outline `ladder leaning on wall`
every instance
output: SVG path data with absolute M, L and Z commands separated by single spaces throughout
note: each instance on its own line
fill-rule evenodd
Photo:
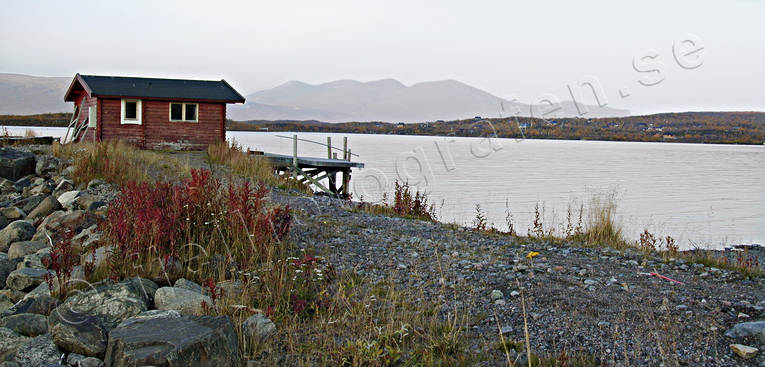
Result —
M 84 107 L 75 105 L 72 117 L 65 134 L 60 140 L 61 144 L 78 142 L 90 125 L 90 121 L 95 118 L 95 106 L 88 107 L 88 116 L 81 120 L 81 115 Z

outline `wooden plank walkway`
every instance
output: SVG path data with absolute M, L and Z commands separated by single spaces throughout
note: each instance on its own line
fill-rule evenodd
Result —
M 319 168 L 321 167 L 341 169 L 346 168 L 363 168 L 365 163 L 355 162 L 339 159 L 332 159 L 312 157 L 304 157 L 298 156 L 297 159 L 299 168 Z M 285 155 L 270 153 L 263 153 L 263 157 L 268 159 L 274 167 L 289 167 L 293 166 L 293 157 L 289 155 Z
M 297 135 L 293 135 L 293 155 L 289 155 L 261 152 L 251 152 L 251 154 L 257 154 L 268 160 L 278 173 L 291 175 L 302 183 L 312 185 L 328 194 L 343 198 L 349 198 L 349 188 L 352 168 L 364 168 L 364 163 L 351 161 L 352 153 L 347 144 L 347 138 L 343 138 L 343 159 L 337 159 L 337 153 L 332 152 L 333 148 L 330 137 L 327 137 L 327 158 L 311 157 L 299 157 L 297 148 L 298 140 L 308 141 L 304 139 L 298 139 Z M 337 179 L 338 174 L 342 175 L 340 183 Z M 322 183 L 323 179 L 327 179 L 327 186 Z M 309 141 L 316 144 L 325 145 L 314 141 Z

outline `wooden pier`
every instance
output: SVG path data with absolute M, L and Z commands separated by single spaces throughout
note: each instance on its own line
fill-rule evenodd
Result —
M 268 160 L 278 173 L 292 175 L 302 183 L 306 183 L 312 185 L 326 193 L 336 196 L 345 198 L 349 197 L 349 187 L 352 168 L 364 168 L 364 163 L 351 161 L 351 157 L 355 155 L 348 149 L 346 136 L 343 140 L 342 159 L 337 158 L 337 153 L 331 151 L 341 149 L 332 147 L 331 138 L 327 136 L 327 158 L 311 157 L 300 157 L 297 152 L 298 140 L 297 135 L 293 135 L 293 155 L 286 155 L 270 153 L 252 152 L 261 155 Z M 326 178 L 329 185 L 324 185 L 320 181 Z M 337 174 L 341 174 L 341 179 L 338 183 Z M 310 141 L 317 144 L 325 145 L 321 143 Z

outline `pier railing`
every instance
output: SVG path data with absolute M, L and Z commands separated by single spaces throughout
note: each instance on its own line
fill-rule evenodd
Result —
M 353 153 L 348 147 L 348 139 L 344 136 L 342 150 L 332 146 L 331 137 L 327 137 L 327 158 L 309 157 L 302 157 L 298 155 L 298 142 L 302 141 L 322 145 L 326 145 L 312 140 L 300 139 L 296 134 L 291 137 L 293 143 L 292 156 L 269 153 L 263 153 L 264 158 L 268 158 L 272 165 L 279 173 L 292 175 L 302 183 L 310 184 L 322 191 L 338 197 L 348 198 L 350 192 L 351 168 L 363 168 L 364 164 L 360 162 L 353 162 L 351 158 L 358 155 Z M 342 151 L 342 159 L 339 159 L 333 150 Z M 327 186 L 320 182 L 327 178 Z M 342 175 L 340 183 L 337 179 L 338 174 Z M 289 137 L 276 135 L 281 138 L 291 138 Z

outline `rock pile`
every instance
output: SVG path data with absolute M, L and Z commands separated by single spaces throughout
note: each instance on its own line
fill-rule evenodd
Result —
M 0 367 L 35 366 L 237 366 L 242 365 L 237 336 L 234 326 L 228 317 L 204 316 L 204 304 L 211 305 L 212 301 L 199 284 L 181 279 L 173 287 L 160 287 L 153 281 L 141 278 L 132 278 L 120 282 L 102 281 L 73 292 L 64 300 L 58 300 L 56 274 L 45 267 L 52 250 L 51 245 L 61 238 L 63 230 L 73 230 L 72 244 L 88 261 L 105 262 L 110 254 L 109 247 L 103 246 L 97 224 L 104 217 L 108 201 L 115 197 L 115 188 L 98 180 L 79 188 L 74 185 L 68 164 L 52 156 L 44 146 L 25 150 L 0 148 Z M 257 337 L 266 337 L 275 331 L 275 325 L 263 316 L 257 319 L 249 320 L 241 327 Z M 85 277 L 81 266 L 76 266 L 71 278 L 84 282 Z

